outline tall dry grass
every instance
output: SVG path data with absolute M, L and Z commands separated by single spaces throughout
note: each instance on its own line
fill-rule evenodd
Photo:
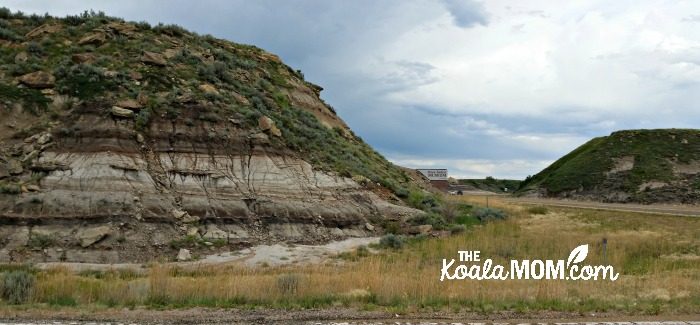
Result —
M 269 268 L 249 268 L 237 266 L 211 266 L 188 270 L 159 265 L 153 266 L 147 276 L 109 272 L 97 275 L 76 274 L 60 269 L 39 273 L 32 297 L 34 303 L 122 306 L 150 305 L 165 306 L 222 306 L 319 307 L 340 305 L 365 307 L 384 306 L 395 309 L 436 308 L 464 309 L 488 312 L 498 310 L 557 310 L 580 311 L 620 310 L 639 313 L 700 312 L 700 218 L 678 217 L 557 208 L 548 208 L 545 214 L 529 214 L 526 208 L 490 197 L 489 205 L 506 210 L 510 216 L 509 220 L 477 226 L 456 236 L 411 242 L 399 251 L 388 250 L 339 265 L 335 263 L 307 266 Z M 573 248 L 582 244 L 589 244 L 590 250 L 586 264 L 603 264 L 601 238 L 608 239 L 607 260 L 621 276 L 616 282 L 605 281 L 523 280 L 489 281 L 459 280 L 439 282 L 442 258 L 457 258 L 457 250 L 480 250 L 483 259 L 490 258 L 506 266 L 510 259 L 565 259 Z M 483 203 L 483 197 L 465 197 L 462 202 Z

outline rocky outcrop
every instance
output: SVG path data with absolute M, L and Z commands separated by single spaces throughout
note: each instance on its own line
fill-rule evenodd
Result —
M 271 134 L 278 137 L 282 136 L 281 130 L 276 126 L 274 121 L 268 117 L 266 116 L 261 116 L 258 121 L 259 128 L 263 131 L 267 131 Z
M 96 33 L 92 33 L 85 36 L 81 38 L 78 42 L 79 45 L 86 45 L 90 44 L 95 45 L 100 45 L 106 42 L 107 38 L 107 37 L 104 33 L 98 32 Z
M 166 58 L 162 55 L 163 54 L 146 51 L 145 50 L 141 57 L 141 61 L 144 63 L 159 66 L 165 66 L 167 63 Z
M 367 236 L 375 230 L 367 221 L 375 217 L 406 218 L 419 212 L 386 202 L 351 179 L 314 169 L 309 163 L 289 153 L 251 142 L 248 131 L 241 129 L 230 133 L 227 141 L 207 141 L 205 134 L 198 133 L 199 128 L 180 125 L 169 133 L 152 131 L 144 136 L 132 132 L 132 120 L 105 120 L 100 117 L 86 115 L 72 128 L 84 130 L 70 137 L 45 134 L 33 137 L 31 144 L 47 143 L 52 144 L 36 154 L 33 166 L 61 166 L 44 169 L 39 184 L 41 191 L 28 191 L 17 196 L 0 196 L 0 218 L 6 221 L 0 232 L 10 233 L 8 222 L 16 224 L 36 223 L 58 226 L 61 231 L 51 235 L 65 252 L 49 255 L 32 251 L 5 255 L 12 260 L 58 260 L 90 262 L 146 261 L 156 257 L 180 238 L 195 237 L 202 243 L 201 249 L 208 250 L 213 247 L 202 244 L 219 242 L 235 246 L 284 241 L 304 243 L 315 243 L 355 236 Z M 19 166 L 12 166 L 12 172 L 18 172 Z
M 188 261 L 192 259 L 192 258 L 190 250 L 182 248 L 178 253 L 177 258 L 178 261 Z
M 347 126 L 320 97 L 321 88 L 305 81 L 302 74 L 281 62 L 278 57 L 254 47 L 194 34 L 172 25 L 154 28 L 105 17 L 86 23 L 46 17 L 47 24 L 37 28 L 31 19 L 15 18 L 3 26 L 14 33 L 41 40 L 40 44 L 9 39 L 0 64 L 8 72 L 13 64 L 31 65 L 32 73 L 18 77 L 0 73 L 3 94 L 9 94 L 0 103 L 4 115 L 0 128 L 0 262 L 58 261 L 103 263 L 182 259 L 238 249 L 252 245 L 282 242 L 317 243 L 349 237 L 381 234 L 386 220 L 398 221 L 421 212 L 404 206 L 398 196 L 411 191 L 411 179 L 353 134 Z
M 111 110 L 111 114 L 116 117 L 127 118 L 131 118 L 134 116 L 134 112 L 131 110 L 127 109 L 117 106 L 113 106 Z
M 29 39 L 34 38 L 35 38 L 48 34 L 56 33 L 62 29 L 62 25 L 52 24 L 45 24 L 38 27 L 37 27 L 26 34 L 25 37 Z
M 31 88 L 36 88 L 40 89 L 53 87 L 55 83 L 55 77 L 51 74 L 47 72 L 41 71 L 36 71 L 22 76 L 18 79 L 21 83 Z
M 99 226 L 95 227 L 82 229 L 78 232 L 77 237 L 82 247 L 85 248 L 90 246 L 101 240 L 111 233 L 111 229 L 107 226 Z

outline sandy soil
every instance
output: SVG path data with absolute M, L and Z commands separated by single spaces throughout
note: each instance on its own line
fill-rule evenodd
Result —
M 199 260 L 190 262 L 177 262 L 167 263 L 167 265 L 186 267 L 196 267 L 204 265 L 218 265 L 223 264 L 242 265 L 253 267 L 265 265 L 271 266 L 310 264 L 323 262 L 342 252 L 351 251 L 361 246 L 379 242 L 380 237 L 364 237 L 360 238 L 350 238 L 340 241 L 335 241 L 322 245 L 302 245 L 286 244 L 260 245 L 237 251 L 228 252 L 207 256 Z M 128 269 L 140 272 L 146 272 L 146 266 L 141 264 L 134 264 L 128 263 L 114 264 L 68 263 L 52 262 L 50 263 L 39 263 L 35 266 L 41 269 L 61 267 L 78 272 L 89 270 L 98 270 L 103 271 L 117 269 Z

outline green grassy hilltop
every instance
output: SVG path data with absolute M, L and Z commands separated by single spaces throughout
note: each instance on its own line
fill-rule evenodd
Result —
M 539 173 L 525 180 L 518 191 L 521 194 L 536 191 L 546 196 L 582 198 L 587 198 L 607 201 L 640 202 L 646 203 L 661 202 L 676 202 L 695 203 L 700 201 L 700 136 L 700 130 L 682 129 L 657 129 L 653 130 L 629 130 L 613 132 L 610 136 L 594 138 L 558 160 Z

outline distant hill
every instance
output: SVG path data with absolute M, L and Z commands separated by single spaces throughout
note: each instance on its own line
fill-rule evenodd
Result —
M 492 192 L 497 193 L 511 193 L 519 188 L 520 184 L 523 181 L 518 180 L 506 179 L 496 179 L 492 177 L 488 177 L 483 179 L 459 179 L 457 183 L 459 187 L 463 187 L 463 190 L 479 190 Z
M 666 203 L 670 202 L 687 203 L 700 203 L 700 130 L 688 129 L 654 129 L 652 130 L 629 130 L 613 132 L 610 136 L 594 138 L 558 160 L 539 173 L 525 180 L 517 194 L 551 197 L 598 200 L 612 202 Z

